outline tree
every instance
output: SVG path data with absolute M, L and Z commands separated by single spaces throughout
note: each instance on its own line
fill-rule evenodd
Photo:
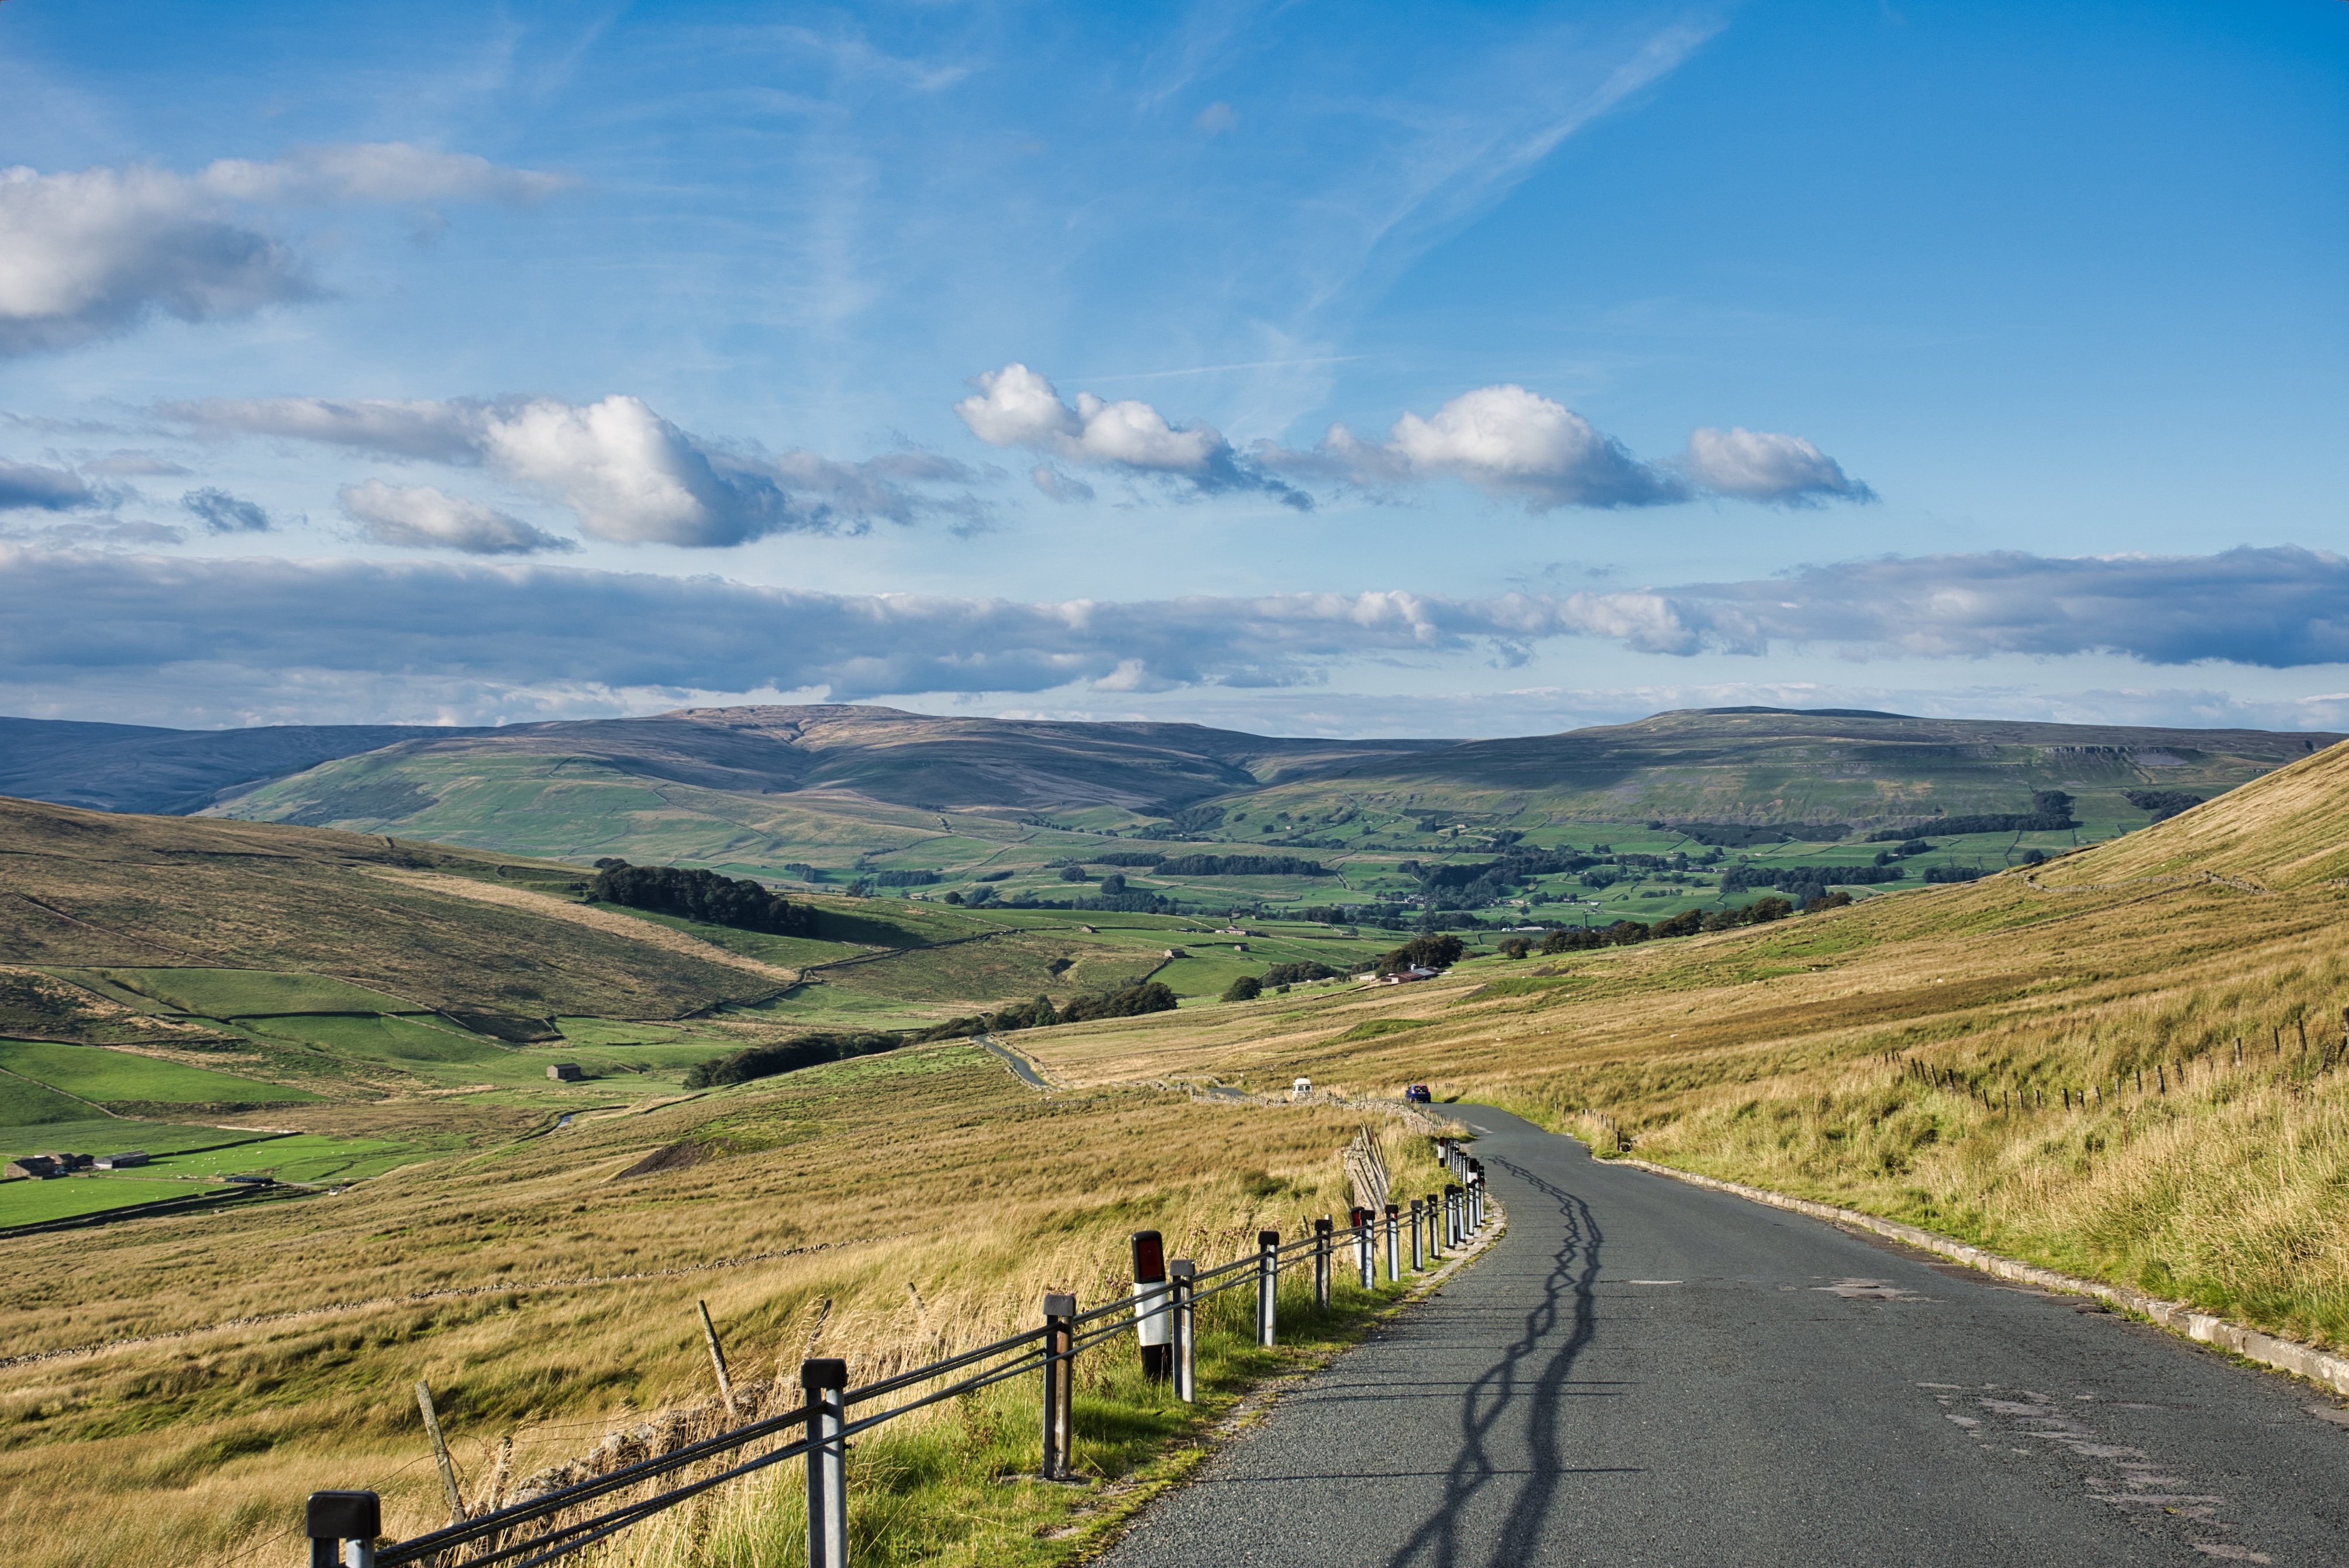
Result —
M 1264 984 L 1257 975 L 1244 975 L 1234 979 L 1222 994 L 1220 999 L 1225 1002 L 1244 1002 L 1257 1000 L 1263 993 Z
M 1531 943 L 1521 935 L 1506 938 L 1498 944 L 1501 954 L 1510 960 L 1523 960 L 1531 950 Z

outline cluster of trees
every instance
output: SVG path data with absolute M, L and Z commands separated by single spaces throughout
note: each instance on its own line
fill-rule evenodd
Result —
M 1972 882 L 1989 874 L 1985 868 L 1944 865 L 1927 868 L 1922 878 L 1928 883 L 1958 883 Z
M 1209 877 L 1234 876 L 1285 876 L 1326 877 L 1333 874 L 1322 862 L 1289 856 L 1191 854 L 1161 859 L 1155 869 L 1164 875 Z
M 1688 910 L 1651 925 L 1623 919 L 1603 928 L 1556 930 L 1550 933 L 1541 944 L 1540 952 L 1550 954 L 1673 938 L 1773 922 L 1795 914 L 1796 906 L 1786 898 L 1766 896 L 1738 908 L 1711 911 Z M 1805 904 L 1805 912 L 1849 905 L 1849 894 L 1832 894 L 1813 899 Z
M 1697 821 L 1670 823 L 1652 821 L 1648 824 L 1651 829 L 1670 829 L 1710 847 L 1744 848 L 1794 841 L 1837 841 L 1850 834 L 1852 825 L 1840 823 L 1802 823 L 1759 826 Z
M 728 878 L 707 870 L 636 866 L 615 858 L 596 861 L 597 875 L 588 893 L 589 902 L 601 902 L 750 931 L 783 935 L 812 936 L 818 934 L 816 912 L 792 903 L 753 880 Z
M 1887 863 L 1869 866 L 1821 866 L 1794 865 L 1772 867 L 1734 866 L 1721 874 L 1721 886 L 1724 894 L 1758 887 L 1772 887 L 1801 901 L 1824 895 L 1829 884 L 1870 885 L 1904 881 L 1907 872 L 1899 865 Z
M 909 1037 L 916 1042 L 967 1037 L 976 1034 L 1024 1029 L 1102 1018 L 1133 1016 L 1175 1009 L 1178 999 L 1169 987 L 1157 981 L 1144 981 L 1106 993 L 1076 996 L 1057 1008 L 1049 996 L 1040 995 L 1030 1003 L 1013 1003 L 990 1013 L 956 1017 Z
M 907 887 L 933 885 L 944 880 L 940 872 L 934 870 L 907 870 L 887 869 L 865 873 L 858 881 L 874 887 Z
M 1140 830 L 1133 835 L 1135 839 L 1161 841 L 1201 838 L 1224 824 L 1225 810 L 1219 807 L 1190 807 L 1175 813 L 1167 821 Z
M 2150 824 L 2160 822 L 2204 801 L 2205 797 L 2178 791 L 2160 790 L 2134 790 L 2126 792 L 2125 797 L 2132 806 L 2150 813 Z
M 759 1045 L 696 1064 L 686 1073 L 684 1087 L 694 1089 L 738 1084 L 814 1066 L 890 1050 L 906 1042 L 901 1036 L 879 1033 L 810 1034 L 774 1043 Z
M 2074 798 L 2063 790 L 2033 791 L 2031 810 L 2025 813 L 1994 813 L 1941 817 L 1923 826 L 1940 835 L 2021 831 L 2050 831 L 2072 830 L 2080 826 L 2072 815 Z M 1868 842 L 1907 840 L 1916 834 L 1916 828 L 1882 830 L 1869 834 Z
M 1457 935 L 1430 933 L 1414 937 L 1409 942 L 1381 956 L 1376 965 L 1376 973 L 1382 975 L 1414 968 L 1443 970 L 1459 962 L 1465 951 L 1464 944 Z
M 1299 961 L 1274 965 L 1268 969 L 1262 978 L 1265 985 L 1277 986 L 1341 977 L 1341 971 L 1318 962 Z

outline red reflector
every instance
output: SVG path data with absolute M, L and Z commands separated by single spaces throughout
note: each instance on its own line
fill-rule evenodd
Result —
M 1133 1233 L 1132 1237 L 1134 1266 L 1133 1276 L 1136 1283 L 1157 1283 L 1166 1279 L 1163 1242 L 1159 1233 L 1147 1231 Z

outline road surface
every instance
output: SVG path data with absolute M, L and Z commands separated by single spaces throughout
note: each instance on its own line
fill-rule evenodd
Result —
M 1156 1501 L 1101 1562 L 1108 1568 L 1355 1565 L 1861 1565 L 2349 1564 L 2349 1430 L 2310 1413 L 2340 1403 L 2277 1376 L 2246 1369 L 2159 1331 L 1761 1205 L 1589 1159 L 1581 1146 L 1499 1112 L 1461 1106 L 1509 1227 L 1487 1254 L 1325 1371 L 1304 1380 L 1205 1466 L 1197 1481 Z

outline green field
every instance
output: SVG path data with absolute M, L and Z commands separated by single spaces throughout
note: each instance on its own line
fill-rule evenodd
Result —
M 277 1014 L 320 1013 L 423 1013 L 432 1009 L 395 996 L 319 975 L 212 968 L 107 968 L 91 971 L 57 970 L 60 977 L 79 980 L 86 975 L 180 1012 L 216 1018 L 234 1018 Z
M 171 1105 L 253 1104 L 313 1101 L 318 1097 L 300 1089 L 104 1047 L 0 1040 L 0 1069 L 91 1102 Z
M 429 1064 L 497 1063 L 514 1058 L 515 1049 L 454 1028 L 398 1016 L 293 1016 L 246 1019 L 246 1028 L 262 1037 L 318 1047 L 338 1057 L 409 1067 Z
M 93 1107 L 36 1082 L 0 1072 L 0 1128 L 79 1123 L 91 1118 Z

